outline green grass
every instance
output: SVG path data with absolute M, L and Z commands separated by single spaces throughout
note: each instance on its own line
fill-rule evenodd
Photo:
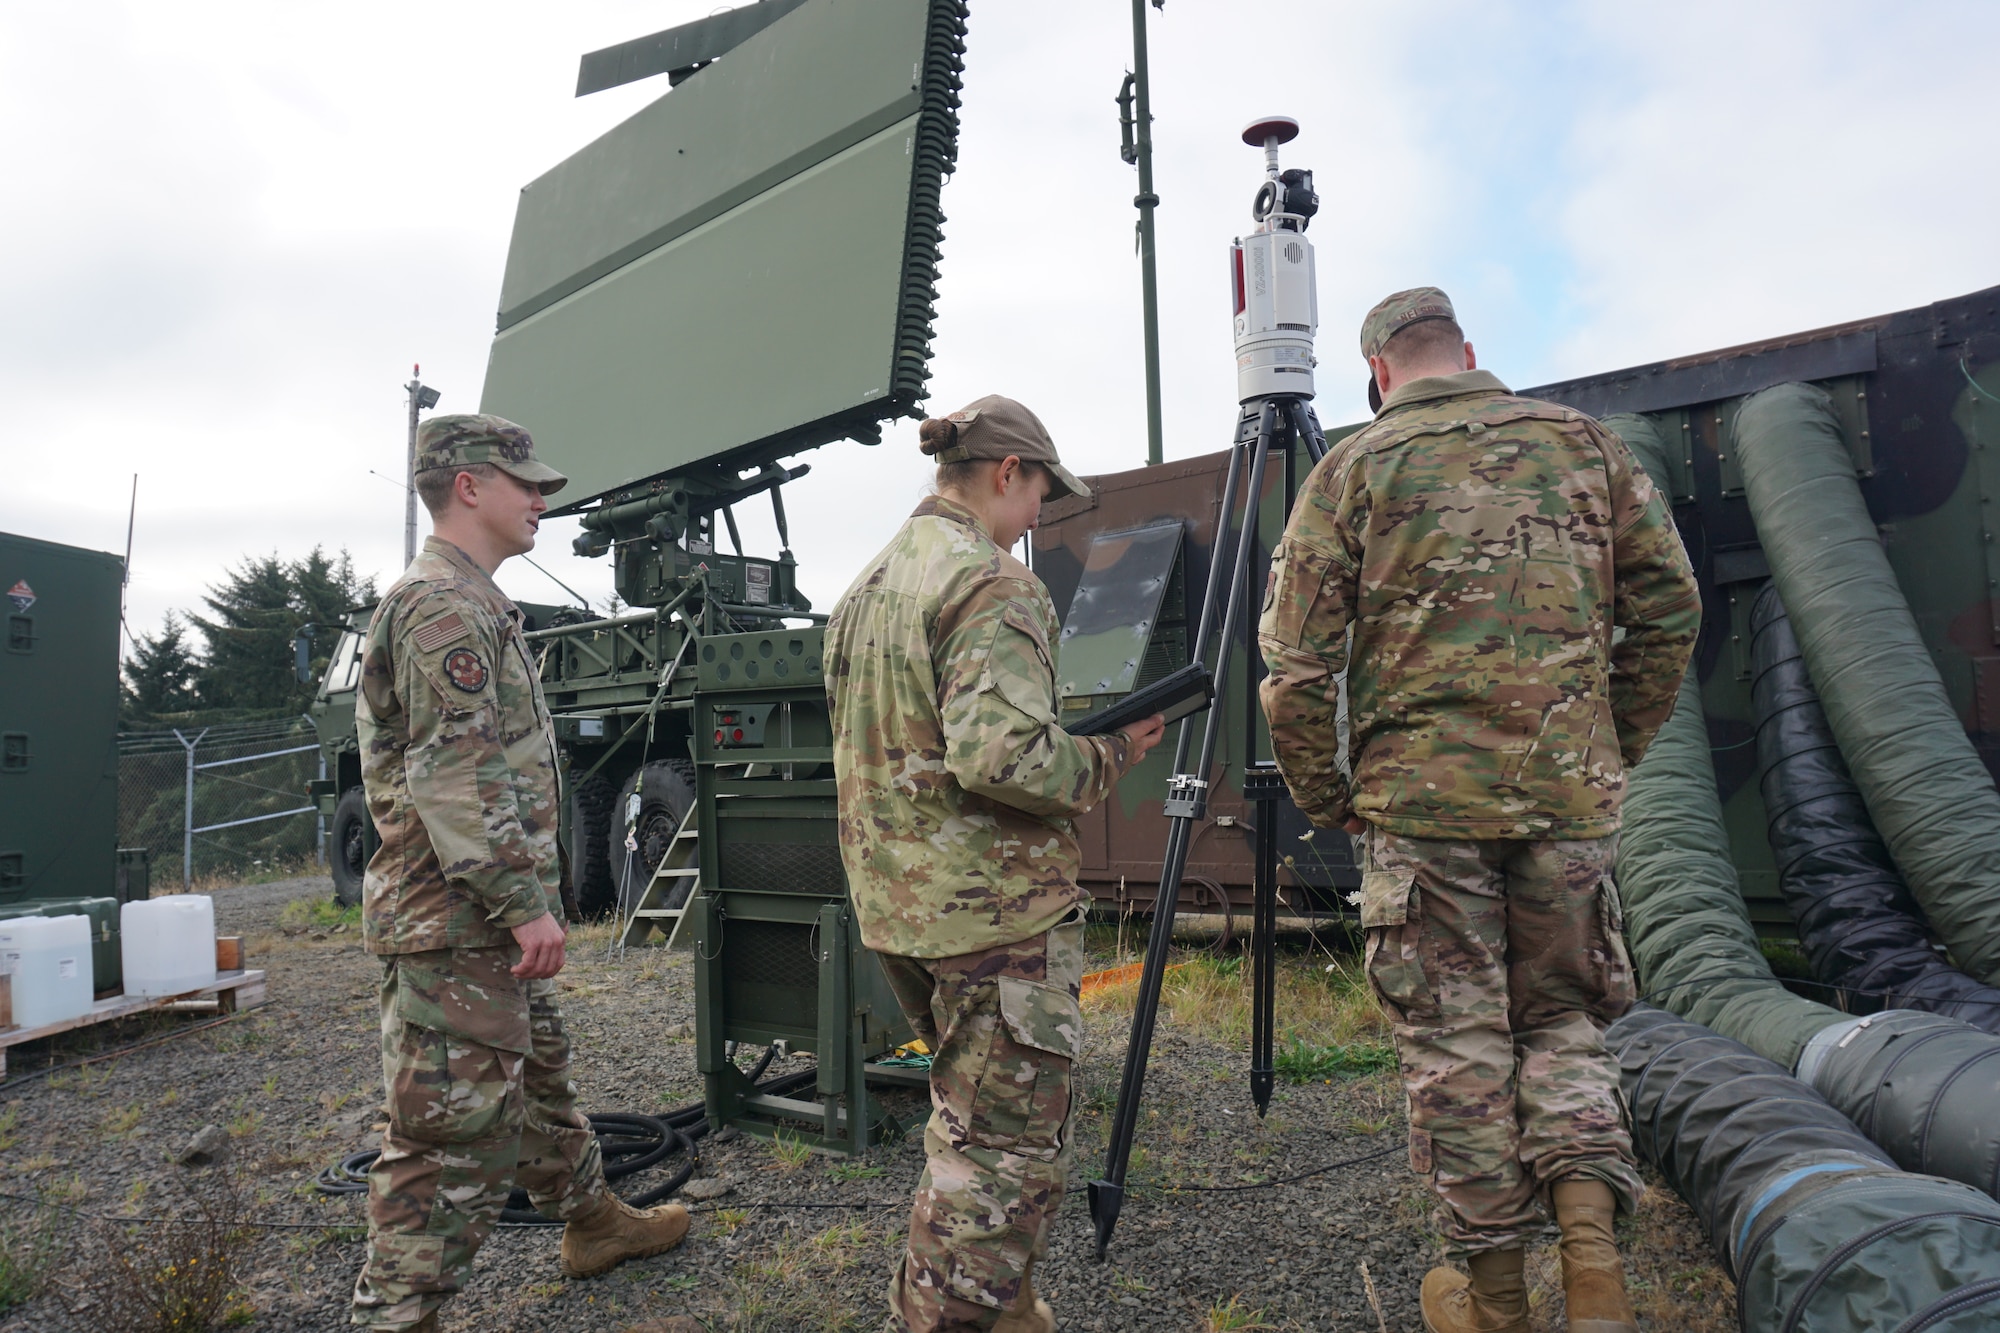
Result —
M 1759 939 L 1760 951 L 1779 978 L 1815 980 L 1808 959 L 1797 942 L 1789 940 L 1771 939 Z
M 298 899 L 286 904 L 280 913 L 279 920 L 282 926 L 327 930 L 343 925 L 353 928 L 361 925 L 362 911 L 360 904 L 343 908 L 331 896 L 321 899 Z
M 1295 1036 L 1285 1047 L 1275 1052 L 1273 1063 L 1277 1073 L 1294 1085 L 1360 1077 L 1397 1069 L 1397 1057 L 1393 1046 L 1381 1042 L 1361 1041 L 1345 1044 L 1320 1045 L 1307 1042 Z
M 786 1171 L 798 1171 L 811 1160 L 813 1153 L 811 1146 L 801 1138 L 779 1130 L 774 1132 L 770 1147 L 776 1166 Z
M 1204 1333 L 1245 1333 L 1249 1330 L 1263 1330 L 1273 1327 L 1261 1321 L 1263 1310 L 1242 1308 L 1240 1295 L 1232 1296 L 1226 1303 L 1212 1304 L 1205 1317 Z
M 1315 953 L 1281 955 L 1277 961 L 1274 1002 L 1278 1042 L 1333 1046 L 1380 1045 L 1388 1036 L 1387 1018 L 1375 1000 L 1358 959 Z M 1253 972 L 1239 952 L 1223 955 L 1196 953 L 1182 958 L 1166 973 L 1162 985 L 1162 1007 L 1183 1030 L 1197 1033 L 1225 1046 L 1241 1048 L 1250 1038 Z M 1095 991 L 1083 1001 L 1086 1011 L 1130 1011 L 1137 995 L 1137 981 Z
M 18 1217 L 0 1220 L 0 1313 L 31 1301 L 42 1289 L 57 1257 L 65 1247 L 60 1230 L 60 1215 L 52 1210 L 36 1209 Z
M 885 1173 L 884 1167 L 863 1162 L 837 1162 L 829 1168 L 829 1174 L 832 1179 L 845 1183 L 859 1180 L 881 1178 Z

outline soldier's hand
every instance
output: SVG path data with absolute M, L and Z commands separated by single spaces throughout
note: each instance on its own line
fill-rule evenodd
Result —
M 1163 715 L 1157 714 L 1123 729 L 1128 741 L 1128 763 L 1135 765 L 1153 748 L 1160 742 L 1164 734 L 1165 723 Z
M 1357 815 L 1350 815 L 1343 823 L 1344 830 L 1351 835 L 1360 835 L 1367 829 L 1367 822 Z
M 553 914 L 544 914 L 510 930 L 522 951 L 521 961 L 511 969 L 512 975 L 528 980 L 553 978 L 564 965 L 565 930 Z

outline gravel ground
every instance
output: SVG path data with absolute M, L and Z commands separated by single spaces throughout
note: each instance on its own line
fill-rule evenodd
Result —
M 1416 1287 L 1433 1260 L 1425 1198 L 1404 1164 L 1402 1098 L 1388 1077 L 1278 1089 L 1268 1119 L 1254 1116 L 1241 1054 L 1162 1021 L 1124 1214 L 1106 1264 L 1094 1263 L 1082 1182 L 1095 1169 L 1115 1095 L 1126 1025 L 1097 1014 L 1090 1025 L 1075 1181 L 1036 1284 L 1055 1304 L 1065 1330 L 1329 1329 L 1420 1331 Z M 283 925 L 285 904 L 331 893 L 323 878 L 217 890 L 218 927 L 245 936 L 253 966 L 268 970 L 271 1002 L 248 1018 L 0 1090 L 0 1192 L 69 1191 L 78 1208 L 131 1215 L 167 1215 L 185 1206 L 170 1159 L 205 1123 L 225 1126 L 249 1218 L 361 1224 L 360 1200 L 319 1196 L 310 1185 L 320 1166 L 373 1143 L 380 1089 L 374 1030 L 376 966 L 350 928 L 330 932 Z M 901 1247 L 909 1192 L 922 1166 L 920 1133 L 854 1164 L 814 1156 L 794 1164 L 757 1139 L 703 1140 L 697 1177 L 719 1181 L 728 1192 L 699 1204 L 688 1244 L 587 1283 L 561 1279 L 555 1229 L 502 1229 L 479 1254 L 472 1284 L 445 1310 L 444 1329 L 627 1330 L 667 1315 L 694 1314 L 705 1327 L 778 1330 L 879 1328 L 888 1269 Z M 698 1100 L 687 955 L 645 949 L 611 960 L 597 931 L 575 941 L 563 996 L 587 1109 L 654 1112 Z M 355 1231 L 267 1230 L 238 1259 L 242 1326 L 262 1330 L 341 1329 L 362 1246 Z M 1731 1291 L 1686 1208 L 1664 1189 L 1652 1191 L 1627 1252 L 1648 1329 L 1702 1332 L 1732 1328 Z M 80 1277 L 102 1259 L 91 1227 L 67 1231 L 55 1279 L 41 1298 L 0 1318 L 3 1330 L 101 1328 L 79 1291 Z M 141 1039 L 176 1017 L 14 1050 L 14 1072 Z M 1537 1333 L 1563 1328 L 1554 1246 L 1546 1244 L 1532 1259 Z M 1231 1185 L 1292 1175 L 1375 1153 L 1381 1156 L 1280 1187 L 1229 1193 L 1163 1192 L 1161 1185 Z M 925 1109 L 912 1092 L 883 1099 L 906 1125 L 918 1126 Z

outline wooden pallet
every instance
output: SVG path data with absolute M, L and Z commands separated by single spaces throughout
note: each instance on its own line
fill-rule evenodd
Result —
M 238 969 L 219 973 L 214 984 L 178 995 L 162 997 L 117 995 L 97 1000 L 86 1014 L 35 1027 L 0 1027 L 0 1077 L 5 1077 L 7 1048 L 87 1026 L 155 1011 L 214 1013 L 228 1014 L 267 1003 L 265 971 Z M 4 991 L 7 978 L 0 976 L 0 991 Z

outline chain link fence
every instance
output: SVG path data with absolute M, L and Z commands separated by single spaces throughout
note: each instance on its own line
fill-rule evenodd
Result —
M 324 833 L 321 819 L 307 794 L 306 783 L 324 772 L 320 749 L 309 718 L 295 718 L 121 734 L 119 738 L 119 846 L 148 848 L 155 891 L 170 891 L 208 877 L 245 878 L 262 871 L 324 863 Z

